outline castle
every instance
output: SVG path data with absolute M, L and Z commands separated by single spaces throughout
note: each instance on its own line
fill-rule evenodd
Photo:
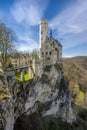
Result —
M 41 63 L 43 67 L 46 66 L 52 65 L 56 63 L 56 62 L 60 62 L 62 58 L 62 45 L 57 41 L 59 40 L 54 39 L 52 36 L 52 31 L 50 31 L 50 37 L 48 37 L 48 21 L 46 20 L 42 20 L 40 23 L 40 57 Z
M 47 35 L 49 35 L 48 32 L 48 21 L 46 20 L 41 20 L 40 23 L 40 35 L 39 33 L 40 39 L 40 50 L 38 56 L 34 57 L 31 58 L 29 55 L 25 55 L 27 56 L 23 55 L 19 56 L 20 57 L 14 60 L 12 61 L 14 61 L 13 64 L 17 66 L 21 65 L 28 64 L 30 59 L 32 59 L 32 62 L 33 74 L 37 76 L 42 77 L 40 76 L 44 73 L 43 72 L 44 69 L 47 65 L 48 67 L 53 65 L 57 63 L 60 63 L 62 59 L 62 46 L 59 42 L 58 40 L 54 39 L 52 35 L 52 31 L 50 29 L 50 36 Z M 32 70 L 28 69 L 29 70 L 29 74 L 30 74 Z
M 48 22 L 47 20 L 44 20 L 40 21 L 40 50 L 39 57 L 35 63 L 34 65 L 36 69 L 37 72 L 34 73 L 38 76 L 39 75 L 40 77 L 43 72 L 43 70 L 47 65 L 48 67 L 57 63 L 61 62 L 62 58 L 62 46 L 59 42 L 59 41 L 53 38 L 52 34 L 52 30 L 50 30 L 50 35 L 48 38 Z

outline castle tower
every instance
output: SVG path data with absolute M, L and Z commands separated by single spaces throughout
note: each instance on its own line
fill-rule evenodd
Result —
M 46 20 L 41 20 L 40 23 L 40 48 L 43 46 L 44 42 L 46 39 L 47 36 L 48 38 L 48 21 Z

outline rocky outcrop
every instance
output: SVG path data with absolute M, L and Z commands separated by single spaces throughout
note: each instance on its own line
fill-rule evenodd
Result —
M 71 106 L 71 98 L 64 78 L 63 73 L 59 68 L 59 70 L 54 66 L 49 67 L 49 72 L 48 69 L 44 71 L 41 78 L 37 78 L 37 77 L 34 79 L 25 84 L 19 85 L 18 85 L 14 88 L 15 104 L 15 119 L 16 119 L 21 115 L 27 115 L 27 116 L 32 114 L 32 113 L 36 112 L 40 113 L 43 117 L 48 115 L 53 116 L 61 117 L 62 118 L 68 121 L 69 122 L 71 122 L 76 119 L 75 118 L 73 115 L 72 109 Z
M 1 106 L 2 112 L 2 120 L 4 128 L 4 130 L 13 130 L 14 126 L 14 106 L 11 99 L 6 100 L 4 103 L 3 101 Z
M 64 78 L 63 73 L 59 64 L 57 64 L 44 69 L 42 76 L 40 77 L 42 78 L 36 77 L 28 82 L 23 84 L 19 84 L 13 75 L 12 77 L 7 76 L 8 85 L 10 97 L 10 100 L 1 107 L 4 109 L 3 106 L 6 105 L 5 108 L 8 108 L 6 109 L 5 110 L 5 116 L 3 113 L 6 123 L 8 124 L 12 124 L 16 122 L 17 124 L 17 120 L 21 118 L 19 117 L 27 117 L 37 112 L 38 113 L 43 117 L 47 116 L 51 116 L 60 117 L 65 120 L 69 122 L 73 122 L 75 119 L 75 118 L 72 111 L 71 102 L 71 98 Z M 9 128 L 5 130 L 12 130 L 12 126 L 11 128 L 7 127 Z M 8 109 L 9 107 L 11 109 Z M 13 118 L 12 116 L 13 114 Z M 12 121 L 11 119 L 12 117 Z M 12 102 L 9 102 L 10 101 Z M 9 113 L 11 114 L 8 114 Z M 8 119 L 10 120 L 7 120 Z
M 15 77 L 14 72 L 11 71 L 10 74 L 6 72 L 2 75 L 0 77 L 1 77 L 0 84 L 0 89 L 1 87 L 0 92 L 1 93 L 0 100 L 0 107 L 1 113 L 2 121 L 4 128 L 4 130 L 13 130 L 14 126 L 14 104 L 13 95 L 12 88 L 15 81 Z M 11 82 L 12 80 L 12 84 Z

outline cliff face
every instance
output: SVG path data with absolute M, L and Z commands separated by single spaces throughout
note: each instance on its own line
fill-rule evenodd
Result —
M 25 110 L 27 115 L 29 115 L 34 112 L 37 111 L 41 113 L 43 115 L 41 116 L 51 115 L 55 116 L 59 116 L 71 122 L 74 119 L 73 116 L 71 108 L 70 96 L 65 85 L 65 88 L 62 90 L 58 88 L 60 87 L 64 87 L 63 84 L 60 86 L 56 83 L 55 86 L 54 86 L 47 84 L 43 84 L 39 81 L 33 86 L 32 87 L 34 88 L 30 89 L 28 98 L 27 99 L 25 105 Z M 64 78 L 60 79 L 63 80 L 63 79 Z M 60 81 L 63 82 L 65 81 Z
M 6 72 L 1 75 L 0 76 L 0 112 L 1 112 L 0 114 L 2 118 L 2 122 L 4 127 L 4 130 L 13 130 L 14 126 L 14 105 L 13 94 L 12 90 L 13 86 L 16 81 L 14 72 L 12 72 L 8 73 Z M 11 83 L 10 85 L 10 81 L 12 81 Z
M 62 71 L 59 69 L 54 65 L 55 66 L 50 66 L 49 69 L 45 68 L 46 69 L 43 74 L 41 78 L 36 78 L 33 80 L 25 84 L 20 86 L 17 85 L 15 89 L 14 88 L 15 102 L 15 119 L 16 119 L 21 115 L 29 115 L 35 112 L 39 112 L 42 116 L 45 116 L 50 115 L 60 117 L 70 122 L 71 122 L 76 119 L 75 118 L 73 115 L 72 109 L 71 106 L 71 98 L 69 93 L 68 88 L 65 81 Z
M 61 65 L 57 64 L 53 65 L 55 66 L 51 66 L 44 68 L 44 70 L 41 78 L 37 77 L 34 78 L 36 79 L 31 80 L 28 82 L 23 84 L 19 84 L 16 80 L 16 79 L 11 77 L 9 78 L 8 79 L 8 87 L 10 90 L 10 94 L 11 100 L 7 99 L 7 100 L 5 103 L 5 107 L 10 109 L 4 109 L 4 110 L 3 114 L 4 118 L 8 118 L 9 115 L 9 123 L 8 120 L 5 120 L 5 123 L 11 124 L 14 124 L 17 120 L 19 118 L 22 116 L 27 116 L 31 115 L 36 112 L 38 112 L 42 117 L 49 116 L 53 116 L 60 117 L 63 119 L 69 121 L 67 122 L 72 122 L 76 119 L 75 118 L 72 111 L 71 102 L 71 98 L 64 78 L 63 73 L 61 69 Z M 14 117 L 12 121 L 11 118 L 12 114 Z M 12 130 L 12 126 L 11 128 L 9 127 L 10 129 L 8 130 Z M 3 104 L 2 107 L 4 106 Z M 6 105 L 7 103 L 7 107 Z M 9 108 L 8 106 L 9 104 Z M 11 108 L 10 106 L 11 104 Z M 13 112 L 14 110 L 14 114 Z M 5 115 L 4 113 L 5 111 Z M 8 114 L 9 113 L 11 114 Z M 13 123 L 12 122 L 13 120 Z

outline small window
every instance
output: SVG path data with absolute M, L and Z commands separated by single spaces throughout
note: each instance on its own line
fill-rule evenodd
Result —
M 50 55 L 52 55 L 52 52 L 49 52 Z
M 50 60 L 49 56 L 47 59 L 48 60 Z
M 55 47 L 55 51 L 58 51 L 57 47 L 56 49 Z
M 44 55 L 44 52 L 42 52 L 42 55 Z
M 43 39 L 44 38 L 41 38 L 41 42 Z
M 46 55 L 48 55 L 48 52 L 46 52 Z
M 46 25 L 45 27 L 45 31 L 47 29 Z

